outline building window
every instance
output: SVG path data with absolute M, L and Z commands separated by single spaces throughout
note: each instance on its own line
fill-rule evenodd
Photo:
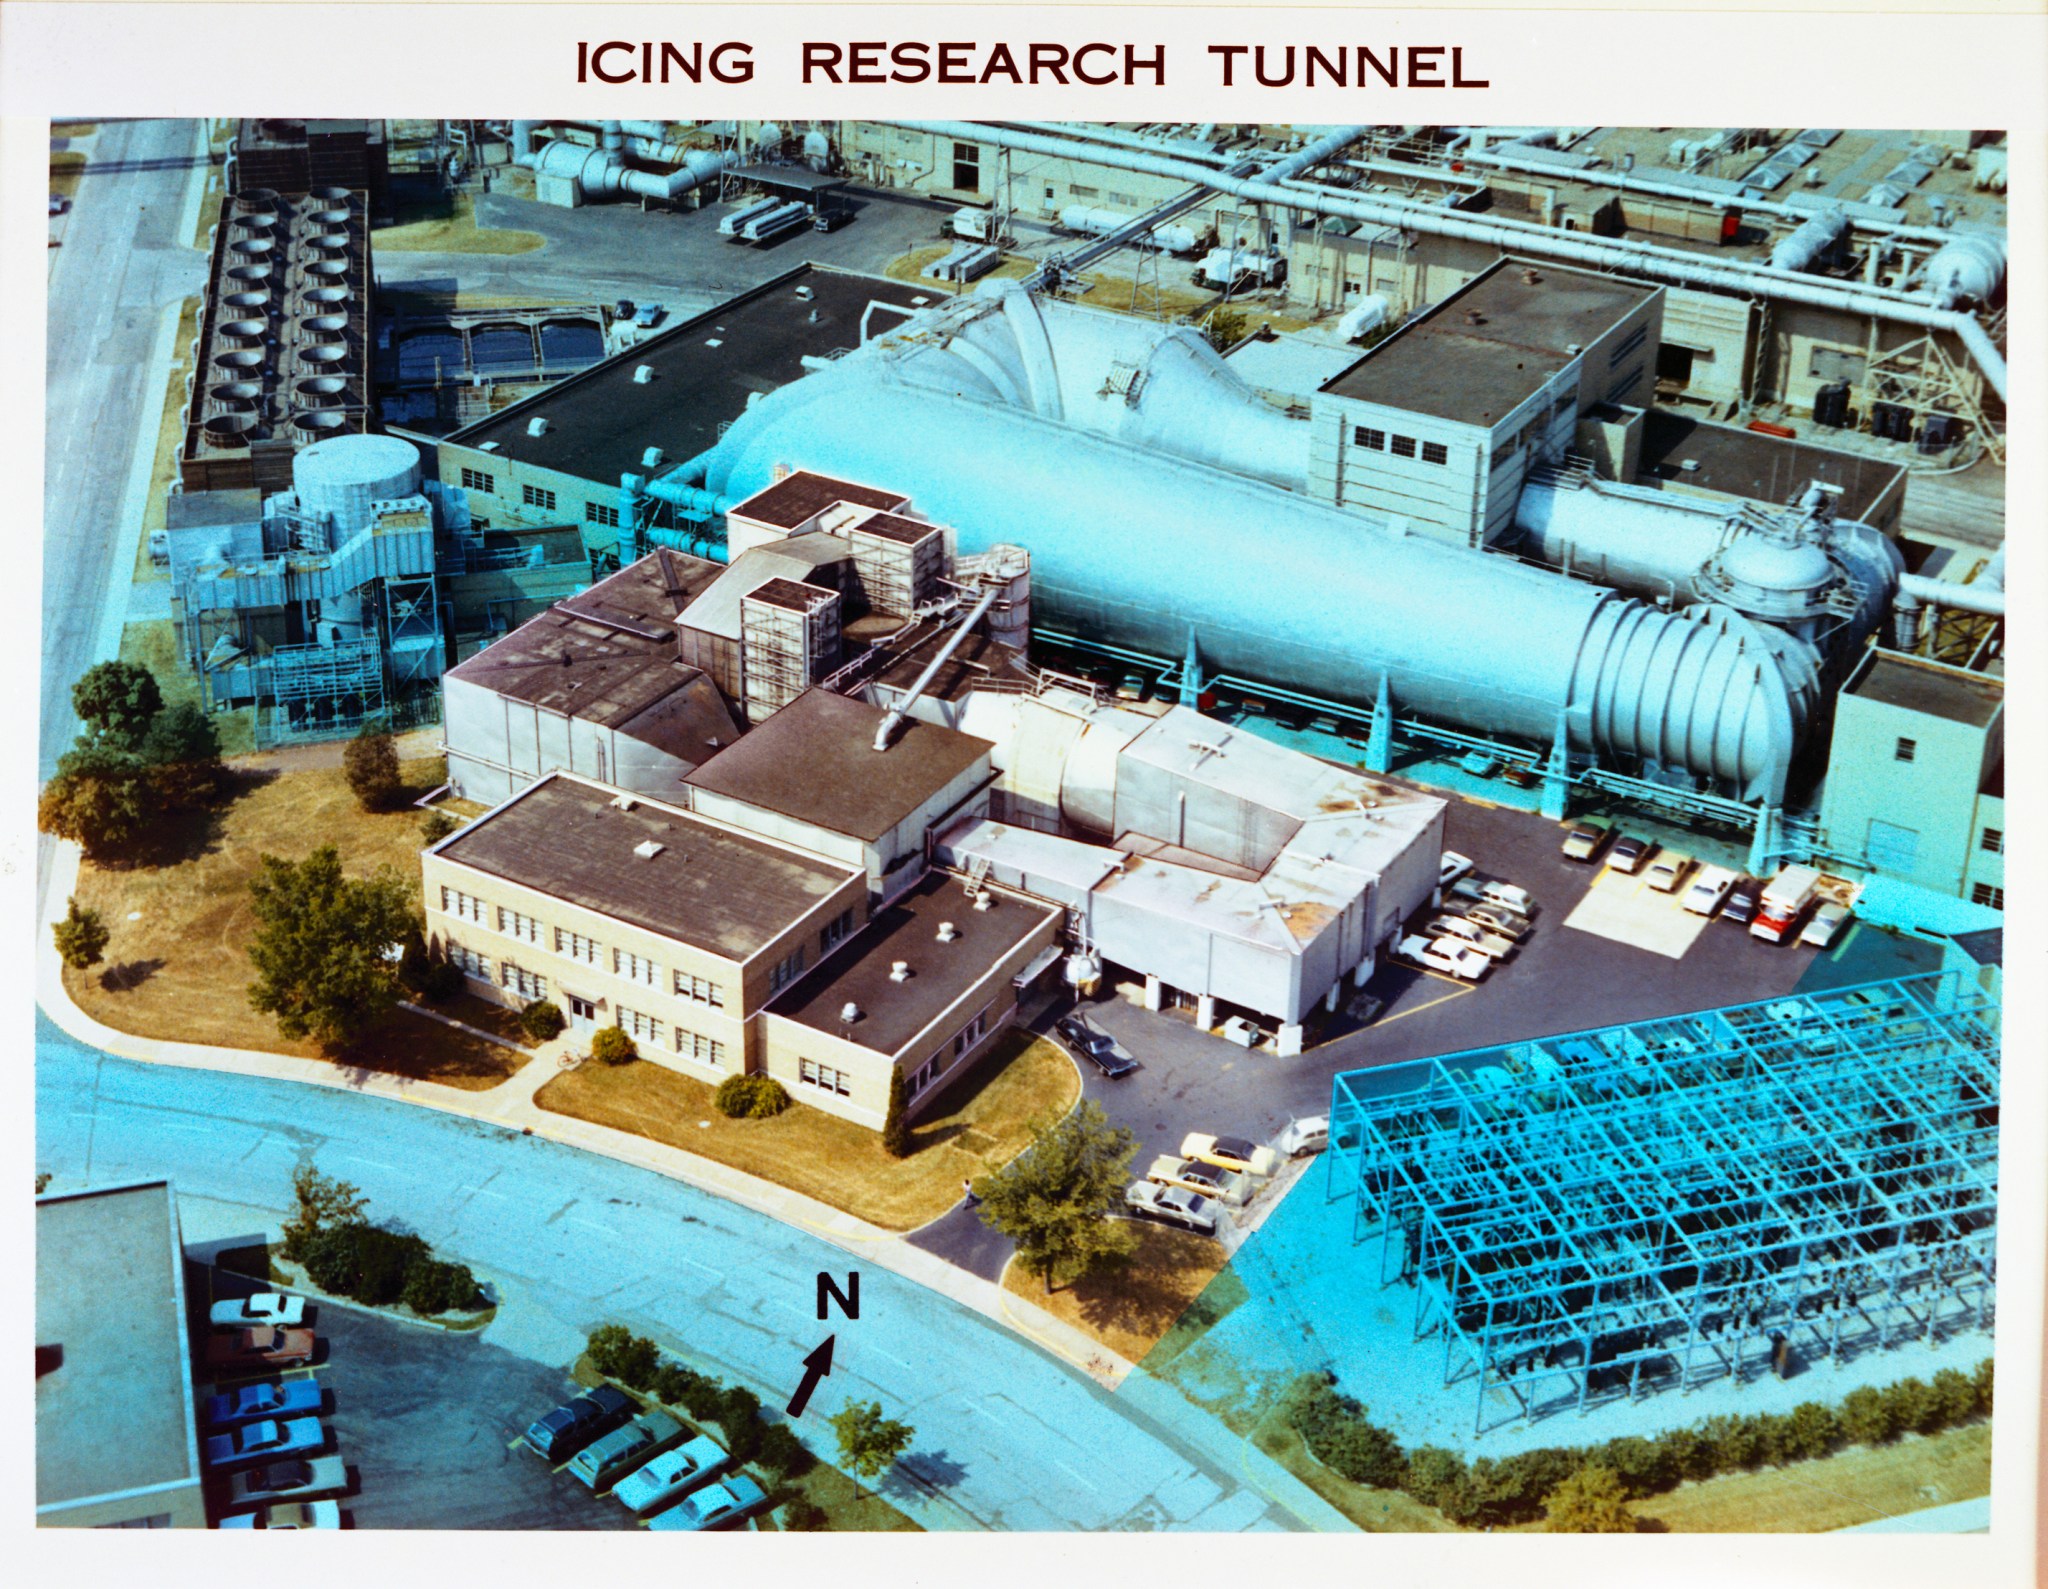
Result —
M 850 1077 L 847 1072 L 818 1064 L 808 1059 L 799 1059 L 799 1079 L 804 1084 L 843 1096 L 850 1095 Z
M 786 958 L 774 967 L 771 973 L 770 988 L 771 993 L 778 992 L 796 980 L 803 970 L 805 963 L 805 950 L 799 947 Z
M 1551 416 L 1553 421 L 1567 417 L 1573 414 L 1575 410 L 1575 399 L 1572 394 L 1567 393 L 1556 400 L 1551 409 Z
M 498 928 L 500 932 L 526 942 L 537 944 L 541 942 L 540 925 L 535 918 L 516 911 L 500 908 L 497 913 Z
M 609 505 L 589 500 L 585 505 L 585 518 L 587 522 L 615 528 L 620 526 L 620 518 L 619 511 L 616 505 Z
M 446 956 L 449 962 L 459 967 L 468 975 L 487 982 L 491 981 L 491 968 L 489 960 L 476 951 L 464 946 L 451 943 L 446 946 Z
M 907 1095 L 912 1098 L 916 1097 L 932 1084 L 939 1073 L 942 1055 L 933 1055 L 907 1080 Z
M 1342 290 L 1347 297 L 1354 297 L 1360 294 L 1360 281 L 1346 278 L 1343 282 Z
M 1972 902 L 2002 911 L 2004 903 L 2004 889 L 1980 882 L 1973 885 L 1971 895 Z
M 599 964 L 599 947 L 594 940 L 576 933 L 557 928 L 554 935 L 556 952 L 592 965 Z
M 820 934 L 820 946 L 821 956 L 843 941 L 852 931 L 854 911 L 849 907 L 824 926 Z
M 1895 761 L 1910 763 L 1915 761 L 1917 752 L 1917 741 L 1907 737 L 1899 737 L 1896 742 L 1895 751 Z
M 1423 462 L 1436 465 L 1446 465 L 1448 461 L 1448 449 L 1443 443 L 1424 441 L 1421 445 L 1421 458 Z
M 658 1046 L 662 1039 L 662 1023 L 640 1012 L 622 1006 L 617 1009 L 617 1024 L 637 1041 L 644 1041 Z
M 953 1055 L 957 1058 L 963 1056 L 986 1036 L 989 1008 L 985 1007 L 957 1035 L 952 1046 Z
M 613 967 L 615 974 L 651 987 L 657 986 L 658 968 L 652 961 L 627 951 L 613 950 Z
M 1417 444 L 1414 438 L 1401 435 L 1394 435 L 1389 438 L 1389 450 L 1393 455 L 1411 459 L 1416 456 Z
M 676 1054 L 714 1068 L 723 1068 L 725 1045 L 720 1041 L 677 1027 L 674 1034 Z
M 492 474 L 465 467 L 461 471 L 461 485 L 466 490 L 495 495 L 495 480 Z
M 537 508 L 551 512 L 556 510 L 556 495 L 554 491 L 530 485 L 522 485 L 522 500 L 525 506 Z
M 476 897 L 444 885 L 441 889 L 441 907 L 444 912 L 481 925 L 487 925 L 488 920 L 484 903 Z
M 720 985 L 710 980 L 678 970 L 673 975 L 673 988 L 676 995 L 702 1003 L 714 1008 L 724 1008 L 723 992 Z
M 1371 450 L 1384 450 L 1386 445 L 1386 434 L 1381 430 L 1365 427 L 1356 427 L 1353 432 L 1356 445 Z
M 1643 368 L 1639 367 L 1626 378 L 1608 390 L 1603 400 L 1609 404 L 1618 405 L 1639 386 L 1643 373 Z
M 2003 853 L 2003 834 L 2001 829 L 1987 827 L 1982 832 L 1980 840 L 1980 849 L 1989 853 Z
M 502 962 L 500 969 L 500 985 L 519 994 L 530 1001 L 545 998 L 547 991 L 547 983 L 545 978 L 508 962 Z
M 1647 327 L 1639 326 L 1610 353 L 1608 361 L 1611 370 L 1630 354 L 1643 345 L 1647 335 Z
M 1095 187 L 1075 183 L 1069 185 L 1070 196 L 1077 200 L 1092 200 L 1100 197 L 1100 190 Z

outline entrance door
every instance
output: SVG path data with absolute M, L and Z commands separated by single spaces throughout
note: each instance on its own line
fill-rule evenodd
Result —
M 569 1019 L 571 1029 L 580 1034 L 593 1030 L 596 1023 L 596 1008 L 594 1002 L 570 993 L 567 997 Z

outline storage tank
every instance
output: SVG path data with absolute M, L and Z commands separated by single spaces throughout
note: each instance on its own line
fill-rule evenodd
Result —
M 935 521 L 956 525 L 963 554 L 1011 541 L 1031 550 L 1034 607 L 1041 621 L 1154 656 L 1181 657 L 1192 639 L 1205 667 L 1369 707 L 1384 680 L 1397 707 L 1474 731 L 1547 746 L 1563 723 L 1572 745 L 1603 757 L 1686 769 L 1754 799 L 1778 800 L 1811 707 L 1818 660 L 1811 647 L 1719 608 L 1672 614 L 1598 587 L 1396 531 L 1377 518 L 1339 510 L 1247 478 L 1063 424 L 1014 406 L 913 383 L 891 337 L 779 389 L 737 419 L 707 461 L 707 488 L 741 499 L 795 467 L 906 492 Z
M 401 438 L 383 435 L 351 435 L 321 440 L 299 450 L 293 458 L 293 484 L 301 509 L 312 516 L 332 519 L 335 547 L 370 525 L 374 503 L 416 496 L 421 488 L 421 460 L 417 446 Z
M 1935 252 L 1924 267 L 1924 281 L 1935 302 L 1944 309 L 1964 302 L 1981 303 L 1991 302 L 2005 282 L 2007 252 L 2002 240 L 1979 232 L 1954 237 Z

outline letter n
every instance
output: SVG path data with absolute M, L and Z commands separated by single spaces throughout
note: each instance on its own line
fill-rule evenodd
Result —
M 829 1273 L 821 1271 L 817 1274 L 816 1306 L 818 1319 L 822 1321 L 828 1319 L 828 1300 L 835 1302 L 849 1320 L 858 1320 L 860 1313 L 860 1271 L 848 1271 L 846 1288 L 843 1292 Z

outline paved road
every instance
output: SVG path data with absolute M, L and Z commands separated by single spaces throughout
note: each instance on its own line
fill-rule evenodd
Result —
M 830 1448 L 822 1420 L 850 1397 L 873 1397 L 919 1431 L 911 1453 L 890 1483 L 892 1497 L 929 1527 L 1088 1530 L 1128 1528 L 1285 1529 L 1300 1523 L 1248 1485 L 1236 1467 L 1201 1457 L 1172 1423 L 1183 1411 L 1155 1403 L 1155 1422 L 1003 1329 L 873 1265 L 864 1269 L 861 1319 L 821 1325 L 814 1314 L 815 1275 L 859 1262 L 803 1233 L 663 1178 L 481 1124 L 365 1097 L 119 1060 L 79 1045 L 39 1018 L 37 1041 L 37 1163 L 63 1186 L 169 1174 L 182 1195 L 248 1208 L 251 1235 L 270 1223 L 294 1166 L 309 1160 L 363 1188 L 376 1215 L 412 1230 L 499 1281 L 508 1303 L 484 1339 L 540 1363 L 566 1365 L 589 1327 L 617 1319 L 727 1377 L 749 1380 L 772 1404 L 792 1390 L 801 1356 L 836 1327 L 838 1364 L 802 1426 L 814 1444 Z

